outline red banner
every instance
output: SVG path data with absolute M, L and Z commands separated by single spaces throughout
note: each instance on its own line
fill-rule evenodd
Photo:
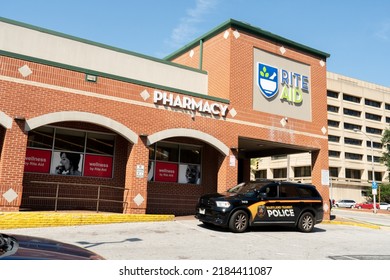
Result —
M 51 155 L 51 151 L 45 150 L 31 149 L 27 149 L 26 151 L 25 164 L 24 172 L 48 173 L 49 173 L 50 169 Z
M 112 171 L 113 159 L 114 158 L 105 156 L 89 155 L 85 155 L 84 174 L 84 176 L 97 177 L 102 177 L 111 178 L 112 176 Z
M 155 181 L 164 182 L 177 182 L 178 178 L 178 164 L 161 162 L 156 162 L 155 175 Z

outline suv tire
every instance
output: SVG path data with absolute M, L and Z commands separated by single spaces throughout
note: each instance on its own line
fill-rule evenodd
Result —
M 300 231 L 305 232 L 311 232 L 313 229 L 315 224 L 314 217 L 310 212 L 304 212 L 299 219 L 298 224 L 297 226 Z
M 245 231 L 248 227 L 249 222 L 248 219 L 248 215 L 245 211 L 241 210 L 237 210 L 239 211 L 234 212 L 229 221 L 229 227 L 231 231 L 237 233 L 241 233 Z

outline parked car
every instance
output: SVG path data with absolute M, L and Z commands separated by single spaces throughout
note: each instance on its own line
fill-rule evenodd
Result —
M 361 209 L 372 209 L 374 208 L 374 204 L 372 203 L 359 203 L 355 204 L 354 208 Z M 376 209 L 380 209 L 380 207 L 379 203 L 376 203 Z
M 386 210 L 390 211 L 390 203 L 385 202 L 381 202 L 380 205 L 379 204 L 381 210 Z
M 357 202 L 353 200 L 349 200 L 345 199 L 344 200 L 340 200 L 335 203 L 335 206 L 338 207 L 349 208 L 353 208 L 356 203 Z
M 103 257 L 91 251 L 74 245 L 61 242 L 49 239 L 23 235 L 8 235 L 0 233 L 0 260 L 103 260 Z
M 289 225 L 294 226 L 299 230 L 303 232 L 311 232 L 316 224 L 322 222 L 323 216 L 323 199 L 319 193 L 313 185 L 290 182 L 282 182 L 265 180 L 242 183 L 225 193 L 220 193 L 208 194 L 201 196 L 196 207 L 196 213 L 195 217 L 206 225 L 211 225 L 229 228 L 232 232 L 239 233 L 246 231 L 248 227 L 278 225 Z

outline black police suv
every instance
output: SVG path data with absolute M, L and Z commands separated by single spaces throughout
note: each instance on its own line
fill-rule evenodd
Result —
M 323 199 L 317 190 L 314 185 L 283 181 L 260 180 L 242 183 L 230 189 L 225 193 L 207 194 L 200 197 L 196 209 L 196 213 L 195 217 L 204 223 L 228 228 L 233 232 L 240 233 L 246 231 L 248 227 L 253 226 L 282 225 L 291 225 L 296 227 L 303 232 L 311 232 L 316 224 L 322 222 L 323 218 Z

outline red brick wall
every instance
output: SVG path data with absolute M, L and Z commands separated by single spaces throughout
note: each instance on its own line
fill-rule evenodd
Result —
M 209 95 L 230 99 L 229 109 L 234 108 L 238 114 L 234 119 L 278 128 L 277 130 L 251 126 L 225 124 L 224 128 L 226 143 L 237 145 L 238 136 L 261 139 L 295 145 L 310 147 L 314 150 L 321 150 L 318 156 L 313 156 L 312 171 L 312 181 L 318 188 L 326 202 L 329 198 L 328 187 L 321 184 L 321 170 L 328 170 L 328 148 L 327 135 L 320 132 L 323 127 L 327 129 L 326 68 L 320 65 L 321 58 L 310 55 L 285 46 L 286 52 L 283 56 L 280 51 L 280 45 L 238 30 L 240 34 L 237 40 L 233 35 L 233 30 L 229 30 L 230 36 L 225 40 L 223 31 L 204 43 L 203 56 L 203 69 L 207 71 L 209 78 Z M 309 65 L 311 69 L 311 85 L 312 121 L 305 121 L 297 119 L 289 119 L 285 129 L 281 129 L 280 120 L 280 114 L 270 114 L 253 110 L 253 48 L 260 49 L 293 60 Z M 195 67 L 196 54 L 191 61 L 187 52 L 173 61 Z M 224 185 L 237 177 L 222 180 Z M 314 138 L 304 133 L 314 134 L 319 137 Z M 290 133 L 292 129 L 301 133 Z M 219 179 L 225 175 L 219 174 Z M 230 86 L 226 90 L 226 85 Z M 223 189 L 222 185 L 219 189 Z
M 82 94 L 77 94 L 67 91 L 76 90 L 101 94 L 105 96 L 118 97 L 124 100 L 144 102 L 140 95 L 143 90 L 148 90 L 152 94 L 154 89 L 129 83 L 98 77 L 98 83 L 86 82 L 84 73 L 42 65 L 33 62 L 23 61 L 6 57 L 0 57 L 1 68 L 0 75 L 16 78 L 17 82 L 0 80 L 0 89 L 2 93 L 0 97 L 1 111 L 11 117 L 22 116 L 28 119 L 52 112 L 69 111 L 77 111 L 88 112 L 105 116 L 123 124 L 138 134 L 144 133 L 151 134 L 170 128 L 180 128 L 195 129 L 212 135 L 218 139 L 225 135 L 220 127 L 216 134 L 215 129 L 221 122 L 213 118 L 196 116 L 195 121 L 188 112 L 165 110 L 164 106 L 158 106 L 159 110 L 153 108 L 133 105 L 126 102 L 115 101 L 92 97 Z M 148 158 L 148 152 L 145 141 L 140 138 L 137 145 L 133 145 L 118 135 L 114 166 L 114 179 L 102 179 L 96 178 L 55 176 L 47 174 L 41 174 L 23 173 L 27 134 L 24 130 L 24 121 L 19 126 L 15 125 L 8 132 L 3 128 L 4 134 L 10 136 L 10 131 L 14 131 L 23 136 L 23 141 L 11 146 L 6 145 L 9 141 L 2 141 L 2 150 L 0 186 L 1 194 L 8 190 L 10 186 L 7 182 L 12 180 L 14 188 L 19 195 L 19 199 L 9 204 L 0 195 L 0 210 L 18 210 L 20 206 L 24 209 L 53 209 L 53 201 L 27 198 L 31 196 L 36 196 L 53 194 L 54 185 L 39 185 L 29 183 L 33 181 L 42 181 L 87 184 L 100 184 L 128 189 L 124 198 L 127 203 L 127 208 L 123 210 L 129 213 L 158 212 L 181 213 L 192 214 L 198 195 L 204 192 L 216 191 L 217 162 L 218 152 L 206 144 L 203 149 L 205 157 L 212 156 L 212 160 L 205 159 L 203 165 L 203 182 L 201 186 L 193 186 L 176 184 L 159 188 L 157 183 L 147 183 L 145 178 L 139 179 L 135 177 L 135 165 L 142 164 L 147 168 Z M 96 203 L 74 200 L 70 203 L 63 200 L 58 208 L 67 209 L 82 209 L 93 210 Z M 106 132 L 111 131 L 96 125 L 73 122 L 50 124 L 72 128 Z M 94 197 L 95 193 L 94 187 L 87 189 L 79 187 L 72 187 L 76 190 L 70 194 L 68 190 L 61 186 L 68 191 L 64 196 Z M 8 154 L 17 158 L 18 170 L 12 178 L 9 173 L 11 162 L 7 161 Z M 34 73 L 24 79 L 18 72 L 18 68 L 27 64 Z M 101 211 L 118 211 L 118 204 L 112 203 L 99 206 Z M 138 193 L 149 199 L 139 206 L 134 203 L 133 199 Z M 104 196 L 108 199 L 115 197 L 115 201 L 123 191 L 116 190 Z M 172 205 L 164 197 L 173 197 L 175 201 L 183 201 L 179 205 Z M 24 80 L 42 83 L 44 87 L 24 84 Z M 190 144 L 195 142 L 191 139 L 186 139 Z M 149 99 L 147 103 L 152 103 L 153 99 Z M 56 86 L 64 88 L 47 88 Z
M 207 70 L 209 83 L 209 95 L 230 100 L 229 109 L 234 108 L 238 114 L 234 119 L 228 114 L 227 119 L 197 115 L 194 119 L 189 112 L 167 108 L 163 106 L 150 106 L 153 102 L 152 97 L 145 102 L 139 94 L 146 89 L 151 95 L 155 89 L 143 86 L 102 77 L 98 77 L 97 83 L 86 82 L 84 73 L 1 56 L 0 61 L 0 75 L 18 79 L 14 81 L 0 80 L 0 110 L 11 117 L 22 116 L 28 119 L 52 112 L 69 111 L 89 112 L 110 118 L 124 125 L 138 134 L 152 134 L 166 129 L 177 128 L 193 129 L 211 135 L 229 147 L 238 146 L 238 136 L 276 141 L 310 147 L 321 151 L 313 164 L 313 183 L 319 186 L 322 194 L 327 198 L 327 190 L 320 185 L 321 170 L 328 169 L 327 148 L 327 139 L 321 132 L 322 126 L 327 127 L 326 92 L 326 68 L 320 66 L 318 58 L 288 48 L 285 57 L 311 65 L 312 121 L 290 120 L 284 130 L 272 130 L 258 126 L 244 124 L 248 123 L 279 127 L 280 116 L 252 110 L 253 46 L 278 55 L 280 46 L 241 32 L 237 40 L 230 29 L 230 35 L 226 40 L 223 36 L 223 32 L 203 43 L 203 70 Z M 214 148 L 204 143 L 202 166 L 202 186 L 174 184 L 147 183 L 146 178 L 135 178 L 135 168 L 138 163 L 147 167 L 148 155 L 145 139 L 140 139 L 135 146 L 118 136 L 113 179 L 79 178 L 84 183 L 97 183 L 129 189 L 129 195 L 125 198 L 128 203 L 126 213 L 159 213 L 192 214 L 197 198 L 202 193 L 225 190 L 237 183 L 237 161 L 231 167 L 229 156 L 222 155 Z M 23 130 L 23 124 L 14 122 L 12 129 L 6 131 L 2 147 L 0 167 L 0 193 L 4 192 L 12 185 L 20 195 L 18 201 L 9 204 L 0 195 L 0 210 L 17 209 L 21 203 L 22 193 L 33 188 L 28 182 L 32 180 L 62 180 L 62 178 L 48 175 L 23 174 L 26 139 L 27 135 Z M 198 46 L 192 59 L 187 52 L 174 61 L 180 63 L 198 68 L 200 51 Z M 27 64 L 33 73 L 24 79 L 20 74 L 18 68 Z M 148 199 L 140 206 L 135 205 L 133 199 L 138 193 Z M 72 123 L 70 127 L 86 129 L 91 128 L 89 125 Z M 114 100 L 89 96 L 85 93 L 99 94 L 103 97 L 121 98 Z M 26 194 L 22 201 L 29 207 L 33 202 L 26 200 Z M 111 205 L 105 205 L 107 210 L 119 210 Z M 322 137 L 313 138 L 303 133 L 315 134 Z M 144 106 L 132 104 L 133 101 L 150 105 Z M 29 84 L 24 81 L 40 83 L 46 86 Z M 76 178 L 66 178 L 66 182 L 75 182 Z M 194 141 L 187 138 L 185 142 L 191 143 Z M 93 129 L 102 129 L 97 126 L 92 126 Z M 82 190 L 85 195 L 90 191 Z M 302 133 L 290 133 L 297 130 Z M 119 194 L 115 192 L 107 196 Z

